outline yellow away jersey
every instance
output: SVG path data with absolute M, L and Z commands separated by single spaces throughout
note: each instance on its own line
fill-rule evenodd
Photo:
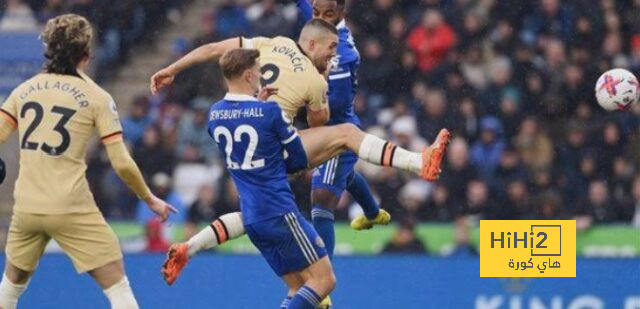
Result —
M 261 81 L 263 87 L 269 85 L 279 89 L 278 94 L 269 98 L 276 101 L 289 118 L 293 119 L 300 108 L 307 106 L 314 111 L 323 109 L 328 102 L 327 97 L 328 85 L 323 75 L 321 75 L 311 61 L 303 52 L 293 40 L 285 37 L 266 38 L 262 37 L 250 38 L 241 38 L 241 47 L 249 49 L 256 49 L 260 51 L 260 60 L 261 71 L 263 75 Z
M 104 143 L 114 142 L 121 139 L 122 129 L 114 101 L 108 93 L 102 89 L 84 74 L 77 76 L 50 74 L 37 75 L 18 86 L 0 107 L 0 117 L 4 117 L 19 130 L 20 160 L 19 174 L 14 191 L 15 203 L 14 211 L 39 214 L 85 213 L 98 211 L 85 176 L 87 166 L 85 160 L 88 144 L 96 128 Z

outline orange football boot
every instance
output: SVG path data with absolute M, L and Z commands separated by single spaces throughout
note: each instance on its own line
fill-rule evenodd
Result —
M 424 149 L 422 153 L 423 165 L 421 172 L 421 178 L 428 181 L 434 181 L 438 179 L 441 171 L 441 165 L 447 145 L 449 144 L 451 137 L 450 132 L 446 129 L 442 129 L 438 134 L 436 139 L 434 143 L 428 147 Z
M 167 254 L 167 258 L 163 264 L 161 271 L 165 280 L 168 285 L 172 285 L 176 280 L 180 274 L 182 270 L 187 264 L 189 259 L 188 252 L 188 247 L 187 243 L 178 243 L 171 246 Z

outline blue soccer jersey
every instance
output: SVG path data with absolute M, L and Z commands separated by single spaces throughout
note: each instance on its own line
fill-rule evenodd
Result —
M 236 185 L 240 198 L 240 204 L 245 225 L 293 212 L 298 212 L 298 208 L 287 178 L 287 171 L 300 170 L 307 167 L 307 158 L 296 130 L 275 102 L 262 102 L 250 96 L 227 94 L 224 99 L 213 105 L 210 109 L 208 131 L 216 142 L 223 155 L 228 169 Z M 289 158 L 286 162 L 283 154 L 286 150 Z
M 352 123 L 360 126 L 360 121 L 355 113 L 353 104 L 357 90 L 357 73 L 360 63 L 360 56 L 358 51 L 355 46 L 351 32 L 346 26 L 344 19 L 337 26 L 339 37 L 339 42 L 337 48 L 337 55 L 332 61 L 331 70 L 329 76 L 329 89 L 328 93 L 331 113 L 331 117 L 328 124 Z
M 244 224 L 248 236 L 278 276 L 303 270 L 327 255 L 324 244 L 311 224 L 302 217 L 295 202 L 287 177 L 287 171 L 301 170 L 307 167 L 307 159 L 302 143 L 289 119 L 275 102 L 261 102 L 250 96 L 227 94 L 224 99 L 213 105 L 210 110 L 208 131 L 224 155 L 228 169 L 238 189 Z M 288 155 L 286 161 L 284 157 L 285 150 Z

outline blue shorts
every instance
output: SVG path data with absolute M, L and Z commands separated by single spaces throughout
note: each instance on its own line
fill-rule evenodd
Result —
M 312 190 L 319 189 L 326 189 L 328 190 L 339 198 L 346 189 L 348 182 L 353 175 L 355 165 L 358 160 L 358 156 L 354 153 L 350 151 L 347 151 L 338 156 L 333 158 L 319 166 L 314 171 L 312 177 Z
M 327 253 L 324 243 L 311 224 L 298 212 L 293 212 L 284 215 L 245 225 L 245 229 L 251 241 L 259 250 L 270 266 L 279 277 L 289 273 L 301 271 L 327 255 Z

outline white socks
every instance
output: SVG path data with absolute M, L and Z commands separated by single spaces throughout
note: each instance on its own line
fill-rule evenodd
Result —
M 202 230 L 187 241 L 188 247 L 188 253 L 189 257 L 194 256 L 197 252 L 215 247 L 231 239 L 238 238 L 246 233 L 244 227 L 241 212 L 235 212 L 233 213 L 226 214 L 213 221 L 211 225 Z
M 12 283 L 6 276 L 4 273 L 2 280 L 0 283 L 0 308 L 7 309 L 15 309 L 19 298 L 26 288 L 29 282 L 20 285 Z
M 188 246 L 188 256 L 190 257 L 194 255 L 199 251 L 209 249 L 217 245 L 217 241 L 216 236 L 214 230 L 211 226 L 207 226 L 195 235 L 190 238 L 187 242 Z
M 366 134 L 360 145 L 358 153 L 359 158 L 371 163 L 384 166 L 391 166 L 399 169 L 416 173 L 420 173 L 422 166 L 422 154 L 406 150 L 370 134 Z
M 103 291 L 111 303 L 111 309 L 138 309 L 139 307 L 134 296 L 129 284 L 129 281 L 125 275 L 122 280 Z

